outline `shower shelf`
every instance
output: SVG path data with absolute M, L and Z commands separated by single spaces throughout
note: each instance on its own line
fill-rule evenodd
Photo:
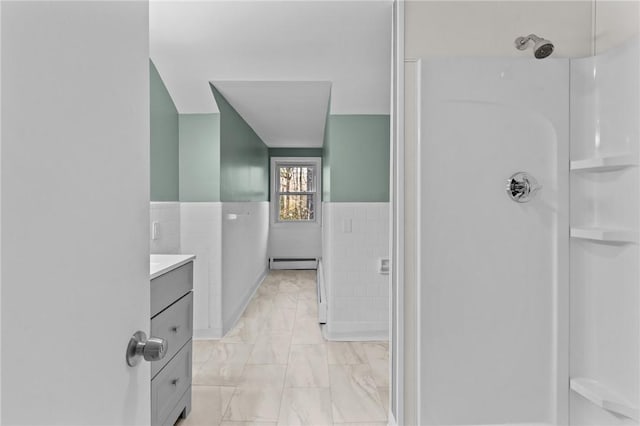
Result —
M 638 243 L 638 232 L 633 230 L 623 229 L 586 228 L 576 228 L 572 227 L 570 231 L 570 236 L 573 238 L 585 239 L 601 241 L 628 243 Z
M 574 378 L 570 380 L 570 386 L 571 390 L 588 400 L 592 403 L 606 410 L 614 413 L 637 421 L 640 420 L 640 413 L 638 407 L 631 404 L 614 392 L 608 389 L 596 380 L 584 378 Z
M 638 156 L 634 154 L 624 154 L 622 155 L 613 155 L 601 157 L 596 157 L 587 159 L 571 161 L 570 164 L 570 169 L 573 171 L 609 171 L 638 166 Z

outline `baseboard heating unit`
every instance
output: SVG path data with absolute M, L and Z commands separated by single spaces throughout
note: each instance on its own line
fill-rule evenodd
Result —
M 318 260 L 315 258 L 270 258 L 270 269 L 274 270 L 279 269 L 311 269 L 315 270 L 318 266 Z

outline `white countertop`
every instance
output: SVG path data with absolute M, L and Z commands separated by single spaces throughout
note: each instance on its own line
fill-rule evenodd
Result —
M 174 254 L 152 254 L 150 257 L 150 279 L 153 279 L 163 274 L 179 267 L 195 259 L 196 255 Z

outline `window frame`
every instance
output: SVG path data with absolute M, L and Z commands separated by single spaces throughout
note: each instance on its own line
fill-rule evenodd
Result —
M 322 178 L 321 157 L 271 157 L 270 196 L 271 194 L 271 224 L 277 226 L 321 226 L 321 221 L 322 203 L 321 205 Z M 314 216 L 314 220 L 280 220 L 280 195 L 309 195 L 313 196 Z M 301 192 L 279 192 L 280 185 L 279 172 L 281 167 L 308 167 L 314 170 L 313 191 Z

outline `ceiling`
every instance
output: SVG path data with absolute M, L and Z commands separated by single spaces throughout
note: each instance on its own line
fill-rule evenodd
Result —
M 310 147 L 322 147 L 324 131 L 330 96 L 331 82 L 256 82 L 234 81 L 215 81 L 211 82 L 216 88 L 227 100 L 233 99 L 233 107 L 245 120 L 260 137 L 267 146 L 276 148 L 301 146 Z
M 285 1 L 157 1 L 150 2 L 150 55 L 180 113 L 211 113 L 219 112 L 209 86 L 210 81 L 269 146 L 288 147 L 321 146 L 322 133 L 318 133 L 320 119 L 324 125 L 330 96 L 330 114 L 390 114 L 392 0 L 322 1 L 293 0 Z

